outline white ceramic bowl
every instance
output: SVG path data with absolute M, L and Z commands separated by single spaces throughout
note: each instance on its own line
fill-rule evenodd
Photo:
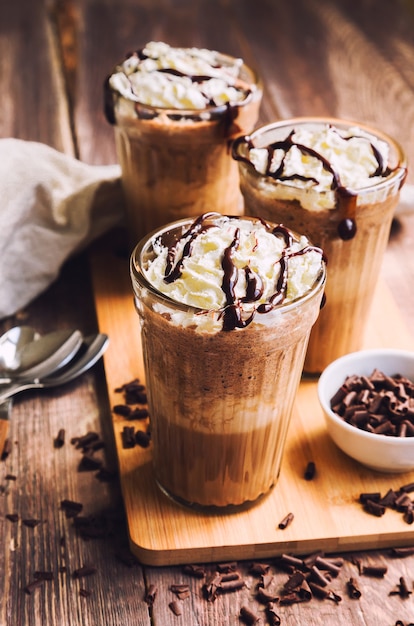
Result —
M 375 368 L 390 376 L 400 374 L 414 381 L 414 352 L 390 349 L 372 349 L 348 354 L 334 361 L 324 370 L 319 379 L 318 386 L 318 392 L 319 400 L 324 411 L 328 432 L 337 446 L 348 455 L 367 467 L 381 472 L 398 473 L 414 470 L 414 437 L 396 437 L 370 433 L 349 424 L 331 410 L 330 405 L 330 400 L 341 386 L 348 375 L 364 375 L 369 376 Z

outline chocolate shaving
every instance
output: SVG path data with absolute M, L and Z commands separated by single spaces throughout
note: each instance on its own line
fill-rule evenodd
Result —
M 258 586 L 256 598 L 260 603 L 266 604 L 269 602 L 277 602 L 279 598 L 277 594 L 271 592 L 264 588 Z
M 132 411 L 131 407 L 125 404 L 121 404 L 123 405 L 117 405 L 113 406 L 112 411 L 114 414 L 119 415 L 125 417 L 129 417 Z
M 410 505 L 410 507 L 408 507 L 404 513 L 404 514 L 403 518 L 406 523 L 411 525 L 412 524 L 414 523 L 414 509 L 413 505 Z
M 138 430 L 135 434 L 135 440 L 136 444 L 143 448 L 147 448 L 150 444 L 151 442 L 151 438 L 150 434 L 141 430 Z
M 124 426 L 124 427 L 121 433 L 122 445 L 124 449 L 127 449 L 134 448 L 136 444 L 135 433 L 135 428 L 132 426 Z
M 183 571 L 186 575 L 187 574 L 196 578 L 204 578 L 206 574 L 206 571 L 204 567 L 197 565 L 188 564 L 183 566 Z
M 314 596 L 323 599 L 327 598 L 329 595 L 329 590 L 322 586 L 318 584 L 311 581 L 310 580 L 309 585 L 309 586 Z
M 260 580 L 258 583 L 258 588 L 267 589 L 270 585 L 272 583 L 273 579 L 274 578 L 272 574 L 268 573 L 269 574 L 265 574 L 261 575 Z
M 24 588 L 24 592 L 29 595 L 31 595 L 33 591 L 34 591 L 43 585 L 45 581 L 45 579 L 41 578 L 35 578 L 34 580 L 27 584 Z
M 294 514 L 290 512 L 279 522 L 278 527 L 278 528 L 283 530 L 287 528 L 288 525 L 292 522 L 294 518 Z
M 208 602 L 214 602 L 218 594 L 218 588 L 220 584 L 221 580 L 221 575 L 217 572 L 210 576 L 207 580 L 203 585 L 202 590 Z
M 119 393 L 124 393 L 124 396 L 126 404 L 147 404 L 147 397 L 145 391 L 145 386 L 140 383 L 138 379 L 135 379 L 114 390 Z
M 127 419 L 130 421 L 135 420 L 143 420 L 149 417 L 149 413 L 147 409 L 145 408 L 135 408 L 134 411 L 133 409 Z
M 330 579 L 326 577 L 316 565 L 315 565 L 311 567 L 310 571 L 312 580 L 318 585 L 320 586 L 325 587 L 330 583 Z
M 288 592 L 289 592 L 295 589 L 301 585 L 305 578 L 305 576 L 303 572 L 297 570 L 291 575 L 285 583 L 284 586 L 284 590 Z
M 222 580 L 217 588 L 217 592 L 220 594 L 225 593 L 236 591 L 243 588 L 245 584 L 244 580 L 240 577 L 236 579 L 227 581 Z
M 189 585 L 185 584 L 173 584 L 170 586 L 170 590 L 181 600 L 183 600 L 190 596 L 190 589 Z
M 364 504 L 369 501 L 378 503 L 380 501 L 381 497 L 381 493 L 379 492 L 371 492 L 367 493 L 361 493 L 359 499 L 359 501 L 363 504 Z
M 248 625 L 252 625 L 257 623 L 259 622 L 261 618 L 253 612 L 250 608 L 246 606 L 242 606 L 240 610 L 240 618 L 244 623 Z
M 90 431 L 84 435 L 80 437 L 73 438 L 71 441 L 75 446 L 78 449 L 84 449 L 97 440 L 99 440 L 99 434 L 93 431 Z
M 79 461 L 78 470 L 80 472 L 84 472 L 95 471 L 100 469 L 102 465 L 102 460 L 98 459 L 92 455 L 94 453 L 85 453 L 82 457 L 80 463 Z
M 371 501 L 372 500 L 367 500 L 364 505 L 364 509 L 366 512 L 378 517 L 380 517 L 385 514 L 385 506 L 377 502 Z
M 150 584 L 147 591 L 145 595 L 144 601 L 146 602 L 148 606 L 153 606 L 157 593 L 158 589 L 157 588 L 154 584 Z
M 180 602 L 176 600 L 173 600 L 175 601 L 170 602 L 168 606 L 175 615 L 178 616 L 182 615 L 182 608 Z
M 295 592 L 292 592 L 285 594 L 281 597 L 279 602 L 280 606 L 289 606 L 302 602 L 302 600 L 299 595 Z
M 349 598 L 354 599 L 359 599 L 361 596 L 361 592 L 357 586 L 353 578 L 352 577 L 347 581 L 346 585 L 347 591 Z
M 312 598 L 312 592 L 306 579 L 302 582 L 302 583 L 298 591 L 299 597 L 305 601 L 310 601 Z
M 308 463 L 304 473 L 304 476 L 305 480 L 309 481 L 313 480 L 316 474 L 316 467 L 314 461 L 307 462 Z
M 32 528 L 33 528 L 40 524 L 42 520 L 31 518 L 28 519 L 26 519 L 22 520 L 22 523 L 26 526 Z
M 317 556 L 315 560 L 315 565 L 320 569 L 329 571 L 332 576 L 335 577 L 339 575 L 341 565 L 340 567 L 335 561 Z
M 281 624 L 281 619 L 279 615 L 276 612 L 274 608 L 274 602 L 273 604 L 272 602 L 267 605 L 266 610 L 266 616 L 270 626 L 280 626 Z
M 363 566 L 361 572 L 362 575 L 379 578 L 383 578 L 387 572 L 387 568 L 386 566 L 376 565 L 373 565 L 369 566 Z
M 389 377 L 376 368 L 369 377 L 353 375 L 347 377 L 341 387 L 332 397 L 330 403 L 331 409 L 348 423 L 358 428 L 373 433 L 396 437 L 414 437 L 414 383 L 398 373 Z
M 68 499 L 65 499 L 61 501 L 61 509 L 65 511 L 65 514 L 67 518 L 72 518 L 78 515 L 82 511 L 83 507 L 81 503 L 73 501 Z
M 277 564 L 286 570 L 291 571 L 295 569 L 304 569 L 305 565 L 304 561 L 301 559 L 292 555 L 282 554 L 280 558 L 278 559 Z
M 63 446 L 65 442 L 65 428 L 64 430 L 63 428 L 59 430 L 57 435 L 53 443 L 55 448 L 58 448 L 56 449 L 63 447 Z
M 236 560 L 231 562 L 219 563 L 217 565 L 217 571 L 221 573 L 225 573 L 234 572 L 237 570 L 237 564 Z
M 257 562 L 255 562 L 250 564 L 249 569 L 249 573 L 253 574 L 254 575 L 263 575 L 267 574 L 270 568 L 270 565 Z
M 395 595 L 399 595 L 402 599 L 406 599 L 407 598 L 411 595 L 412 591 L 410 590 L 409 590 L 408 586 L 404 577 L 400 577 L 399 582 L 397 586 L 397 589 L 390 592 L 389 594 L 390 596 Z
M 97 572 L 97 569 L 94 567 L 87 566 L 83 566 L 79 568 L 75 570 L 74 569 L 73 576 L 74 578 L 78 578 L 87 577 L 93 575 Z

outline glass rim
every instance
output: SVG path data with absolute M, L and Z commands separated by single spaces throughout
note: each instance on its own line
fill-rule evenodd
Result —
M 400 180 L 401 185 L 407 173 L 407 157 L 400 143 L 392 137 L 386 133 L 359 121 L 350 119 L 325 116 L 301 116 L 272 122 L 261 126 L 255 129 L 250 133 L 235 140 L 233 155 L 241 147 L 249 141 L 262 136 L 275 129 L 280 129 L 309 124 L 322 125 L 330 124 L 342 128 L 349 128 L 356 127 L 387 143 L 394 151 L 396 157 L 397 163 L 389 174 L 381 180 L 360 188 L 347 188 L 352 194 L 359 195 L 381 189 L 393 182 Z M 299 187 L 289 183 L 289 181 L 281 181 L 275 180 L 258 172 L 251 163 L 234 156 L 232 157 L 238 161 L 239 165 L 246 168 L 258 178 L 267 180 L 274 185 L 280 185 L 286 188 L 303 191 L 312 191 L 312 188 Z M 331 192 L 331 190 L 323 190 L 314 192 L 320 194 L 326 194 Z
M 197 315 L 220 314 L 224 311 L 224 308 L 214 309 L 206 309 L 176 301 L 156 288 L 153 284 L 149 282 L 142 270 L 139 262 L 144 252 L 155 238 L 180 229 L 184 232 L 193 223 L 194 219 L 190 218 L 186 218 L 167 224 L 164 227 L 156 229 L 142 238 L 133 249 L 130 258 L 130 272 L 135 296 L 139 297 L 135 290 L 135 281 L 159 301 L 177 310 Z M 283 302 L 272 309 L 272 311 L 285 313 L 295 308 L 300 304 L 312 299 L 324 286 L 327 274 L 326 263 L 322 256 L 321 262 L 322 264 L 321 269 L 313 284 L 305 294 L 287 302 Z M 259 222 L 263 224 L 262 219 L 249 216 L 238 216 L 234 219 L 240 219 Z M 294 235 L 299 236 L 296 232 L 289 229 Z M 217 214 L 220 217 L 229 217 L 223 215 Z M 276 225 L 272 222 L 266 222 L 268 223 Z M 312 241 L 308 243 L 312 246 Z

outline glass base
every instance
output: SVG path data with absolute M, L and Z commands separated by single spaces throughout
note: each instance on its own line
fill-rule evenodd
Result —
M 260 495 L 259 497 L 252 501 L 246 501 L 240 504 L 229 504 L 224 506 L 210 505 L 205 505 L 195 502 L 188 501 L 172 493 L 167 489 L 156 479 L 154 480 L 162 493 L 175 503 L 194 512 L 197 512 L 208 515 L 224 515 L 233 514 L 249 510 L 256 506 L 268 497 L 276 484 L 274 483 L 267 492 Z

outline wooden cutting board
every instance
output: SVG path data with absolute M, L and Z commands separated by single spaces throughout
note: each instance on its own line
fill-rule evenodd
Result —
M 142 448 L 124 449 L 121 440 L 123 426 L 134 424 L 114 414 L 113 422 L 119 465 L 120 479 L 129 529 L 131 550 L 142 563 L 157 566 L 185 563 L 267 558 L 283 553 L 307 554 L 318 548 L 330 552 L 380 548 L 412 544 L 414 540 L 414 527 L 407 524 L 400 513 L 389 509 L 380 519 L 365 513 L 357 500 L 361 492 L 386 492 L 389 488 L 398 489 L 401 485 L 414 481 L 414 473 L 386 475 L 366 469 L 342 453 L 329 438 L 325 430 L 323 414 L 318 403 L 316 381 L 304 381 L 300 385 L 287 441 L 280 479 L 271 494 L 249 511 L 224 515 L 205 515 L 176 505 L 160 492 L 153 479 L 151 468 L 151 450 Z M 138 317 L 134 308 L 127 259 L 115 254 L 116 238 L 96 245 L 91 258 L 94 291 L 99 328 L 110 335 L 110 345 L 104 358 L 111 407 L 123 401 L 115 389 L 137 377 L 144 382 L 144 376 Z M 414 350 L 414 340 L 406 327 L 387 287 L 381 280 L 377 289 L 364 347 L 392 347 Z M 312 481 L 304 480 L 304 471 L 309 461 L 315 461 L 317 473 Z M 289 511 L 295 515 L 293 521 L 284 531 L 278 528 L 279 523 Z

